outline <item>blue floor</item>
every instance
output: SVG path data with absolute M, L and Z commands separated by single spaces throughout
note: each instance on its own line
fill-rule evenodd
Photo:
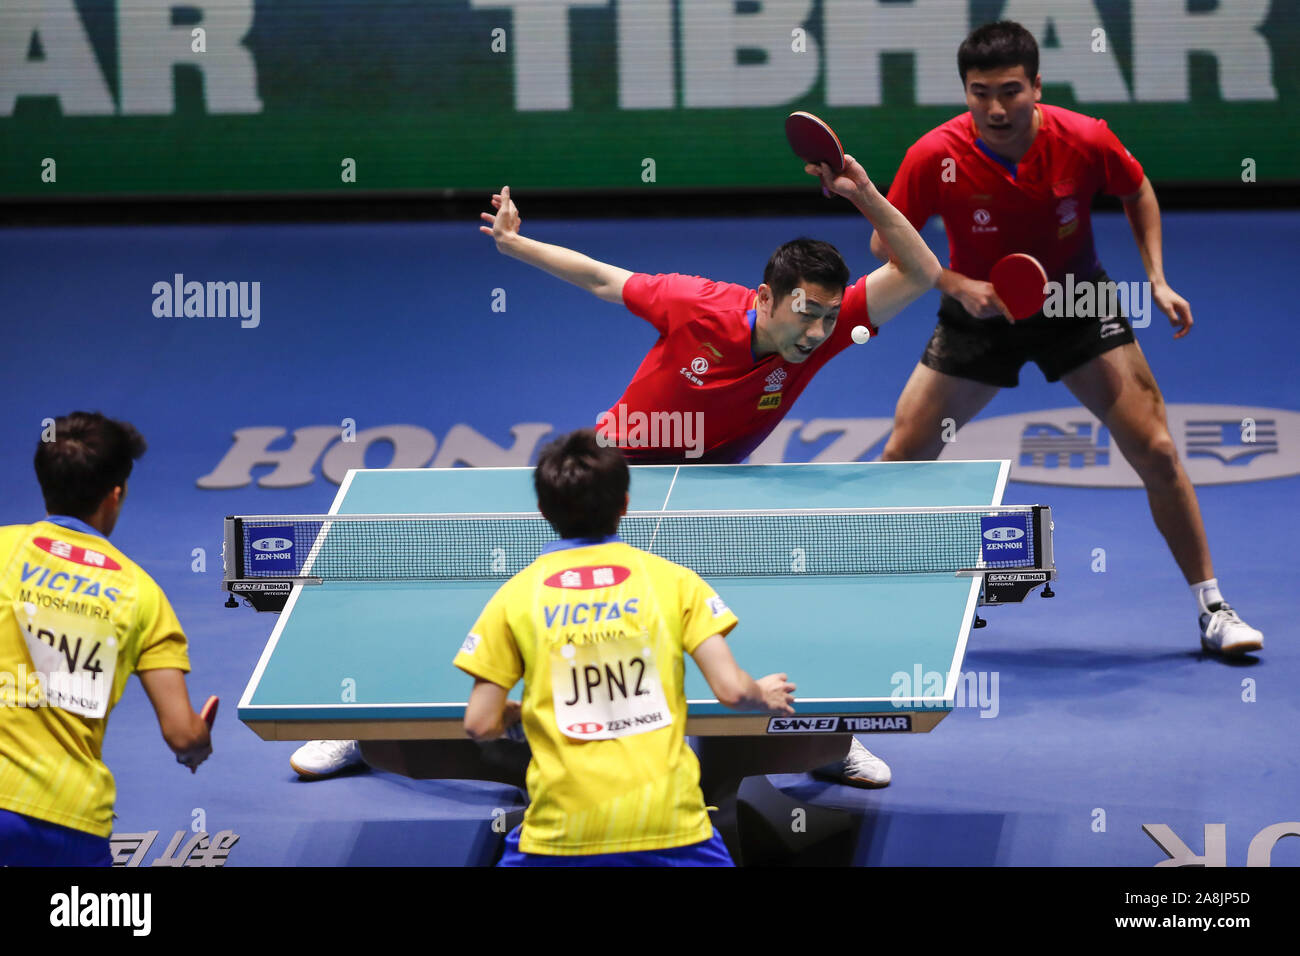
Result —
M 236 429 L 406 425 L 434 436 L 438 450 L 495 447 L 499 464 L 532 452 L 519 438 L 531 423 L 555 432 L 586 425 L 614 401 L 654 336 L 642 321 L 496 254 L 471 222 L 461 225 L 245 226 L 0 231 L 0 310 L 7 318 L 0 466 L 9 492 L 0 503 L 0 524 L 32 520 L 42 513 L 30 461 L 42 418 L 85 406 L 134 421 L 152 444 L 138 467 L 115 542 L 153 574 L 170 596 L 191 640 L 193 696 L 223 695 L 214 756 L 194 777 L 175 765 L 135 682 L 111 720 L 105 755 L 118 780 L 118 833 L 159 833 L 144 862 L 159 857 L 177 830 L 234 831 L 228 865 L 461 864 L 491 853 L 493 812 L 518 808 L 517 791 L 483 783 L 413 781 L 374 772 L 303 784 L 287 765 L 295 744 L 263 742 L 235 720 L 235 704 L 271 630 L 273 617 L 222 607 L 219 520 L 226 514 L 324 512 L 337 490 L 315 457 L 295 487 L 263 487 L 272 466 L 255 464 L 244 487 L 199 487 L 231 450 Z M 1251 839 L 1266 826 L 1298 819 L 1300 666 L 1295 637 L 1298 476 L 1199 487 L 1200 500 L 1223 593 L 1268 639 L 1259 658 L 1231 664 L 1200 655 L 1193 601 L 1150 518 L 1144 491 L 1010 483 L 1004 500 L 1053 505 L 1059 578 L 1054 599 L 986 611 L 989 627 L 973 632 L 965 667 L 988 692 L 926 734 L 867 738 L 895 772 L 889 789 L 865 793 L 792 775 L 772 778 L 791 797 L 864 814 L 855 860 L 864 865 L 1153 865 L 1167 857 L 1142 827 L 1165 824 L 1197 855 L 1208 824 L 1226 824 L 1226 863 L 1243 866 Z M 1193 303 L 1197 328 L 1176 342 L 1159 316 L 1138 335 L 1168 402 L 1300 410 L 1290 260 L 1300 243 L 1300 214 L 1166 214 L 1165 261 L 1171 284 Z M 634 270 L 691 272 L 756 285 L 772 248 L 802 233 L 835 241 L 857 274 L 869 267 L 862 221 L 839 215 L 817 220 L 526 222 L 529 233 Z M 933 326 L 934 293 L 893 321 L 871 345 L 835 359 L 790 412 L 790 420 L 886 419 Z M 192 279 L 261 281 L 261 325 L 242 330 L 237 319 L 155 318 L 151 286 L 179 272 Z M 1019 389 L 1003 392 L 980 418 L 1072 405 L 1070 394 L 1027 366 Z M 1098 245 L 1112 278 L 1141 279 L 1139 260 L 1122 215 L 1097 217 Z M 796 433 L 783 458 L 807 461 L 829 449 L 833 435 L 804 443 Z M 1277 842 L 1272 865 L 1300 864 L 1300 837 Z M 378 441 L 363 454 L 370 467 L 388 464 L 393 447 Z M 1278 455 L 1294 461 L 1300 436 L 1281 430 Z M 507 311 L 492 311 L 495 289 L 504 289 Z M 1105 549 L 1106 571 L 1093 571 L 1095 548 Z M 744 665 L 744 622 L 733 644 Z M 927 230 L 944 259 L 942 232 Z

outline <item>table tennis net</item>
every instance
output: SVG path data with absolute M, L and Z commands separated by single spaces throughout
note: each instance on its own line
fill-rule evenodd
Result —
M 690 568 L 703 576 L 900 574 L 1040 567 L 1039 509 L 1035 506 L 1000 506 L 983 508 L 925 509 L 848 509 L 772 512 L 631 512 L 621 520 L 618 535 L 625 543 Z M 368 581 L 505 579 L 526 567 L 558 537 L 541 515 L 413 515 L 405 516 L 264 516 L 227 519 L 227 578 L 309 578 Z M 999 560 L 985 546 L 988 540 L 980 518 L 997 515 L 1011 528 L 1011 539 L 1024 543 L 1014 558 Z M 1020 546 L 1000 544 L 1009 551 Z

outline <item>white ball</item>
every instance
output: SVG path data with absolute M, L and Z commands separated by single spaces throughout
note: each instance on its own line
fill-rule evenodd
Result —
M 859 344 L 863 344 L 867 343 L 870 337 L 870 332 L 868 328 L 860 325 L 855 327 L 852 331 L 851 336 L 854 343 Z

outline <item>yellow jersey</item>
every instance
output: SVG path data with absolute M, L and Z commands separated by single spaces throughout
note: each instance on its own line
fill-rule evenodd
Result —
M 165 594 L 149 576 L 94 529 L 77 519 L 59 517 L 29 525 L 0 526 L 0 808 L 103 837 L 111 834 L 116 784 L 101 756 L 108 716 L 133 672 L 166 667 L 189 671 L 186 639 Z
M 684 657 L 713 635 L 730 633 L 738 620 L 714 591 L 693 571 L 610 538 L 594 543 L 583 540 L 559 541 L 498 589 L 474 625 L 453 663 L 466 672 L 509 689 L 523 678 L 522 724 L 533 754 L 526 777 L 530 798 L 519 842 L 520 852 L 547 855 L 585 855 L 669 848 L 707 841 L 713 834 L 699 785 L 699 762 L 685 742 Z

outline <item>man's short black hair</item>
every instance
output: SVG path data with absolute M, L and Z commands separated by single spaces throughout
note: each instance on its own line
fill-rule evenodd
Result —
M 583 429 L 561 436 L 545 446 L 540 453 L 534 475 L 535 488 L 541 512 L 562 538 L 583 538 L 604 537 L 615 533 L 624 508 L 630 480 L 628 466 L 621 452 L 614 446 L 601 445 L 593 429 Z
M 835 290 L 843 290 L 848 283 L 850 276 L 849 268 L 836 248 L 828 242 L 801 237 L 782 245 L 773 253 L 765 268 L 763 280 L 772 290 L 775 301 L 779 302 L 802 283 L 814 284 Z
M 34 464 L 48 514 L 84 519 L 94 514 L 106 496 L 117 486 L 124 486 L 132 470 L 133 462 L 143 456 L 147 447 L 145 440 L 131 424 L 107 418 L 101 414 L 76 411 L 55 420 L 52 442 L 43 440 L 37 446 Z
M 958 51 L 958 69 L 964 87 L 969 70 L 989 71 L 1022 65 L 1031 84 L 1039 71 L 1039 48 L 1033 35 L 1019 23 L 1012 21 L 999 21 L 978 27 L 963 41 Z

